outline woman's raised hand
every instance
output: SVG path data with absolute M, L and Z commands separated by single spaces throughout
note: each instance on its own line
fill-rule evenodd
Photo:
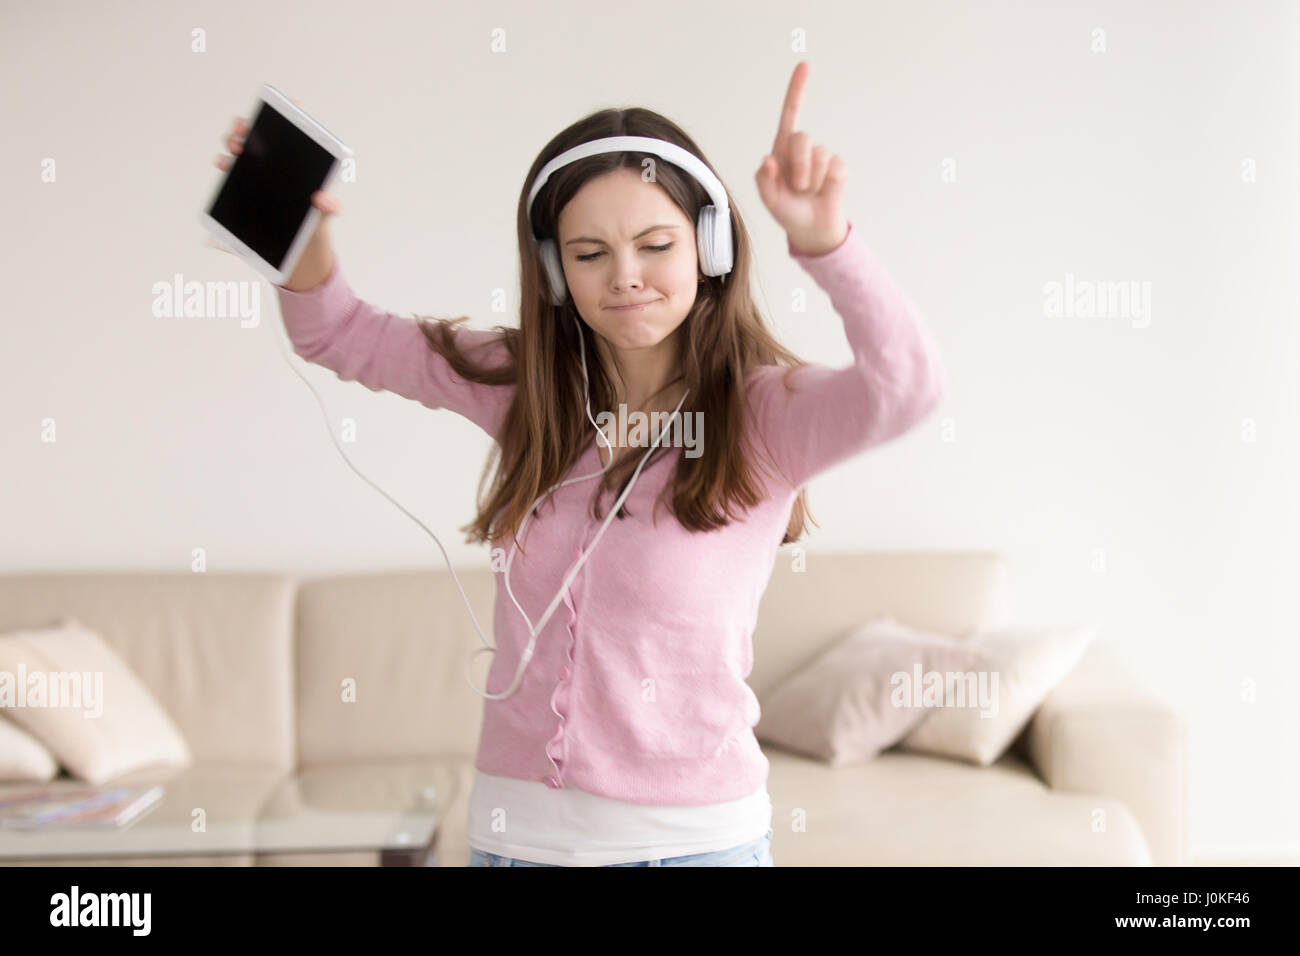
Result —
M 806 255 L 820 255 L 832 251 L 842 243 L 849 229 L 843 210 L 842 199 L 848 172 L 844 160 L 820 144 L 814 145 L 809 135 L 796 129 L 809 69 L 808 61 L 801 61 L 794 69 L 786 94 L 772 151 L 763 159 L 755 178 L 762 201 L 785 231 L 797 252 Z
M 312 197 L 312 204 L 323 213 L 316 229 L 292 275 L 284 286 L 291 291 L 304 291 L 314 288 L 328 277 L 333 268 L 335 259 L 329 235 L 328 222 L 330 217 L 340 212 L 341 205 L 335 196 L 323 190 L 317 190 Z M 244 117 L 236 117 L 230 130 L 223 140 L 230 155 L 220 154 L 214 163 L 221 171 L 229 170 L 235 156 L 241 154 L 249 129 L 249 124 Z M 294 103 L 301 105 L 295 98 Z

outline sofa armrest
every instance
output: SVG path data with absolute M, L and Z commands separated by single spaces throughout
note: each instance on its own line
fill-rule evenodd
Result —
M 1093 642 L 1071 674 L 1046 698 L 1029 722 L 1021 740 L 1023 754 L 1052 789 L 1091 793 L 1118 798 L 1131 810 L 1143 830 L 1155 866 L 1179 866 L 1187 864 L 1187 751 L 1185 718 L 1161 702 L 1127 670 L 1118 656 L 1107 644 Z

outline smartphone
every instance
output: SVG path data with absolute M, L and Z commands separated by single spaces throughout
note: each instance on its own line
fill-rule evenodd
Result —
M 251 115 L 252 119 L 241 153 L 237 155 L 218 183 L 208 207 L 200 215 L 200 222 L 216 244 L 240 256 L 277 286 L 287 283 L 322 217 L 310 199 L 317 190 L 329 190 L 337 180 L 343 162 L 354 154 L 345 144 L 272 85 L 264 84 Z

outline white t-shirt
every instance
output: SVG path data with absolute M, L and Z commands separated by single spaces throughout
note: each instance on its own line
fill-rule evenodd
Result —
M 600 866 L 674 857 L 727 849 L 762 838 L 771 827 L 772 809 L 766 785 L 747 797 L 716 804 L 693 806 L 653 806 L 619 801 L 570 788 L 551 789 L 545 783 L 476 772 L 469 808 L 468 843 L 481 851 L 541 863 L 569 866 Z

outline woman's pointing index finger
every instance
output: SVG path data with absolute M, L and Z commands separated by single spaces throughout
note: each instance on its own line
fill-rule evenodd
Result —
M 796 130 L 800 110 L 809 67 L 808 61 L 801 61 L 795 68 L 788 87 L 773 148 L 773 156 L 780 158 L 782 146 Z

